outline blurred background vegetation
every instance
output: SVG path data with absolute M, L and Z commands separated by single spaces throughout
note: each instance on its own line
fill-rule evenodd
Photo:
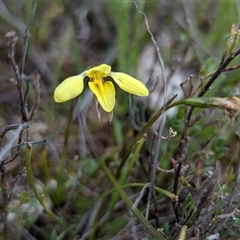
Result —
M 121 162 L 131 143 L 145 124 L 164 104 L 164 92 L 163 69 L 167 77 L 166 101 L 178 93 L 178 99 L 186 98 L 179 84 L 192 75 L 191 81 L 193 89 L 201 83 L 201 78 L 217 70 L 231 35 L 232 23 L 238 27 L 240 3 L 233 1 L 69 1 L 37 1 L 36 13 L 31 27 L 24 73 L 28 75 L 38 71 L 41 77 L 41 101 L 33 119 L 29 123 L 29 139 L 24 140 L 36 142 L 46 140 L 45 144 L 35 144 L 30 148 L 31 162 L 35 184 L 45 203 L 41 204 L 29 183 L 21 156 L 1 167 L 7 184 L 7 202 L 1 203 L 1 239 L 209 239 L 235 239 L 240 233 L 239 225 L 240 217 L 238 208 L 239 192 L 234 188 L 240 184 L 238 180 L 239 142 L 239 120 L 237 115 L 233 120 L 224 110 L 208 109 L 194 109 L 192 119 L 201 115 L 201 119 L 186 127 L 186 112 L 189 108 L 182 106 L 166 111 L 166 121 L 157 121 L 146 133 L 136 145 L 122 167 Z M 150 91 L 149 98 L 138 98 L 129 96 L 118 88 L 112 123 L 106 113 L 102 112 L 102 120 L 98 120 L 92 93 L 86 88 L 79 98 L 60 104 L 54 103 L 53 94 L 55 87 L 66 78 L 80 73 L 91 66 L 96 66 L 102 63 L 111 65 L 113 71 L 125 72 L 137 78 L 146 84 Z M 5 34 L 11 30 L 16 31 L 18 38 L 15 55 L 17 64 L 20 64 L 25 30 L 31 15 L 32 1 L 0 1 L 0 85 L 0 121 L 1 133 L 8 125 L 21 123 L 21 113 L 19 107 L 19 96 L 14 82 L 15 74 L 8 58 L 9 51 Z M 239 69 L 222 73 L 203 97 L 230 97 L 239 93 Z M 159 168 L 167 170 L 176 169 L 171 173 L 161 170 L 156 172 L 155 186 L 168 192 L 157 190 L 148 195 L 150 188 L 142 187 L 151 181 L 153 167 L 150 159 L 157 155 Z M 179 178 L 175 176 L 180 160 L 176 157 L 184 138 L 185 142 L 183 165 L 188 165 Z M 176 137 L 157 141 L 154 132 L 164 122 L 163 128 L 158 133 L 168 137 L 170 127 L 178 133 Z M 165 68 L 161 67 L 155 46 L 148 31 L 148 26 L 158 44 Z M 148 223 L 140 222 L 138 213 L 131 214 L 130 208 L 136 208 L 145 216 L 149 209 Z M 14 131 L 8 131 L 1 149 L 14 137 Z M 179 181 L 177 195 L 179 200 L 171 198 L 177 178 Z M 35 100 L 34 92 L 30 89 L 28 105 L 33 105 Z M 237 56 L 228 67 L 240 64 Z M 159 235 L 151 229 L 147 223 L 158 229 Z M 25 154 L 26 147 L 24 143 L 19 151 Z M 188 93 L 190 86 L 187 81 L 185 88 Z M 45 204 L 49 207 L 49 212 L 44 209 Z M 233 51 L 240 47 L 237 43 Z M 0 192 L 3 196 L 3 184 Z

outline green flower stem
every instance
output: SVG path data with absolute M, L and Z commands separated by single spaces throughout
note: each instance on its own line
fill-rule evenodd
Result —
M 133 204 L 121 187 L 109 170 L 104 161 L 102 158 L 101 163 L 100 163 L 104 170 L 106 174 L 121 196 L 122 198 L 133 213 L 138 219 L 146 228 L 150 234 L 157 239 L 162 240 L 166 240 L 166 239 L 162 234 L 162 233 L 157 231 L 145 218 L 137 208 L 133 208 Z
M 44 200 L 44 196 L 39 194 L 39 193 L 35 184 L 35 183 L 31 167 L 31 160 L 32 150 L 32 146 L 31 144 L 27 144 L 26 153 L 25 162 L 29 184 L 39 202 L 42 206 L 47 214 L 48 215 L 57 222 L 65 229 L 68 230 L 66 231 L 72 235 L 72 232 L 64 222 L 58 216 L 54 214 L 46 204 Z

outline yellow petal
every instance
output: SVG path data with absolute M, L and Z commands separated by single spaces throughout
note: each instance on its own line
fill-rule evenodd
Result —
M 115 103 L 115 91 L 113 83 L 109 81 L 103 82 L 102 89 L 98 89 L 100 88 L 93 82 L 89 81 L 88 83 L 89 87 L 96 97 L 99 103 L 106 112 L 110 112 L 113 110 Z
M 109 75 L 111 71 L 111 66 L 110 66 L 106 64 L 102 64 L 96 67 L 90 68 L 90 69 L 86 71 L 86 75 L 91 78 L 95 78 L 96 75 L 101 78 L 103 78 L 109 76 Z
M 55 89 L 54 96 L 54 100 L 59 103 L 67 101 L 77 96 L 82 93 L 84 87 L 83 80 L 85 76 L 85 74 L 83 73 L 81 74 L 76 76 L 70 77 L 66 79 Z
M 111 72 L 110 76 L 111 76 L 118 85 L 120 88 L 129 93 L 132 94 L 139 96 L 148 96 L 149 94 L 149 92 L 145 85 L 140 81 L 132 77 L 127 74 L 119 72 Z

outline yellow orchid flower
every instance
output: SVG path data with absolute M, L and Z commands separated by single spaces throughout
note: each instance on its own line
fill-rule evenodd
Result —
M 124 73 L 118 72 L 111 72 L 111 66 L 105 64 L 100 65 L 89 69 L 76 76 L 70 77 L 66 79 L 55 89 L 54 96 L 54 100 L 59 103 L 62 102 L 67 101 L 81 94 L 83 90 L 84 86 L 84 78 L 89 76 L 90 80 L 88 83 L 88 86 L 95 96 L 97 100 L 102 107 L 106 112 L 112 112 L 115 104 L 115 89 L 113 84 L 110 80 L 105 80 L 106 77 L 110 76 L 121 89 L 131 94 L 139 96 L 148 96 L 149 92 L 144 84 L 138 80 Z

